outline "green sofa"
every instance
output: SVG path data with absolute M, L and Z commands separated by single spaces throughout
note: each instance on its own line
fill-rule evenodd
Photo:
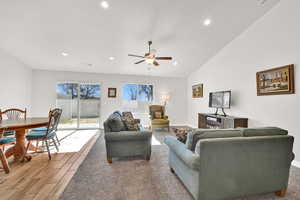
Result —
M 122 114 L 117 111 L 112 114 L 109 117 L 104 123 L 104 130 L 105 134 L 104 135 L 106 147 L 107 159 L 108 163 L 112 163 L 112 158 L 117 157 L 140 156 L 144 156 L 145 160 L 150 160 L 151 154 L 151 148 L 152 132 L 144 129 L 142 127 L 138 128 L 141 130 L 136 131 L 128 130 L 128 128 L 122 119 Z M 139 123 L 139 120 L 135 119 L 133 120 Z
M 182 143 L 172 136 L 165 137 L 165 142 L 169 148 L 169 164 L 171 171 L 177 175 L 192 195 L 197 200 L 219 200 L 249 195 L 273 192 L 279 195 L 283 196 L 288 186 L 289 172 L 294 155 L 292 151 L 293 147 L 294 138 L 288 135 L 287 131 L 282 129 L 269 127 L 269 128 L 226 129 L 215 130 L 207 129 L 196 129 L 188 133 L 188 137 L 186 143 Z

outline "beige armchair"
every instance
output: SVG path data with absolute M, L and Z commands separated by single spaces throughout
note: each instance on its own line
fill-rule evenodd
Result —
M 157 128 L 167 128 L 169 132 L 169 122 L 168 117 L 169 116 L 165 115 L 165 107 L 161 105 L 151 105 L 149 108 L 150 113 L 151 125 L 151 130 L 153 130 Z

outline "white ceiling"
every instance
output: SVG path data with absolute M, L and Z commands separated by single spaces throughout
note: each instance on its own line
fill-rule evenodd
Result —
M 217 53 L 217 52 L 275 5 L 280 0 L 268 0 L 264 5 L 260 5 L 261 0 L 153 0 L 149 1 L 143 0 L 107 0 L 111 8 L 104 10 L 100 5 L 101 0 L 0 0 L 0 47 L 32 68 L 41 69 L 71 71 L 109 73 L 179 77 L 188 75 Z M 149 70 L 147 64 L 133 65 L 134 61 L 139 60 L 126 55 L 130 53 L 143 55 L 147 48 L 147 40 L 153 40 L 153 46 L 158 52 L 159 56 L 173 56 L 179 65 L 175 66 L 169 61 L 160 61 L 160 67 L 153 67 Z M 208 17 L 213 21 L 209 27 L 203 26 L 203 21 Z M 70 55 L 65 57 L 60 54 L 66 51 Z M 108 58 L 113 55 L 116 59 L 112 62 Z M 88 67 L 88 63 L 94 64 Z

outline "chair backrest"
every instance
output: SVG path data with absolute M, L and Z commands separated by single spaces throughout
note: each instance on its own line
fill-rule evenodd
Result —
M 8 109 L 3 111 L 0 110 L 0 121 L 5 120 L 11 120 L 26 119 L 26 117 L 27 111 L 25 107 L 25 110 L 23 110 L 15 108 L 10 108 L 12 109 Z
M 62 109 L 56 108 L 52 110 L 50 110 L 49 115 L 49 122 L 47 128 L 47 135 L 53 132 L 57 131 L 58 124 L 62 113 Z
M 165 110 L 165 107 L 161 105 L 152 105 L 149 107 L 150 115 L 151 117 L 155 118 L 155 112 L 160 112 L 162 113 L 162 117 L 164 117 L 165 113 L 164 114 Z

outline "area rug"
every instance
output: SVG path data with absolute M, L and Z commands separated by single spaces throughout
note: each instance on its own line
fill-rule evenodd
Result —
M 155 132 L 153 138 L 156 141 L 152 147 L 152 156 L 149 162 L 138 157 L 115 160 L 110 165 L 106 161 L 106 154 L 103 134 L 99 137 L 89 153 L 67 186 L 60 199 L 65 200 L 153 200 L 192 200 L 192 197 L 177 177 L 170 172 L 168 164 L 168 150 L 167 146 L 163 144 L 163 139 L 165 135 L 171 134 L 167 132 Z M 300 200 L 300 169 L 292 167 L 288 192 L 284 198 L 279 198 L 272 193 L 247 197 L 237 198 L 233 200 Z

